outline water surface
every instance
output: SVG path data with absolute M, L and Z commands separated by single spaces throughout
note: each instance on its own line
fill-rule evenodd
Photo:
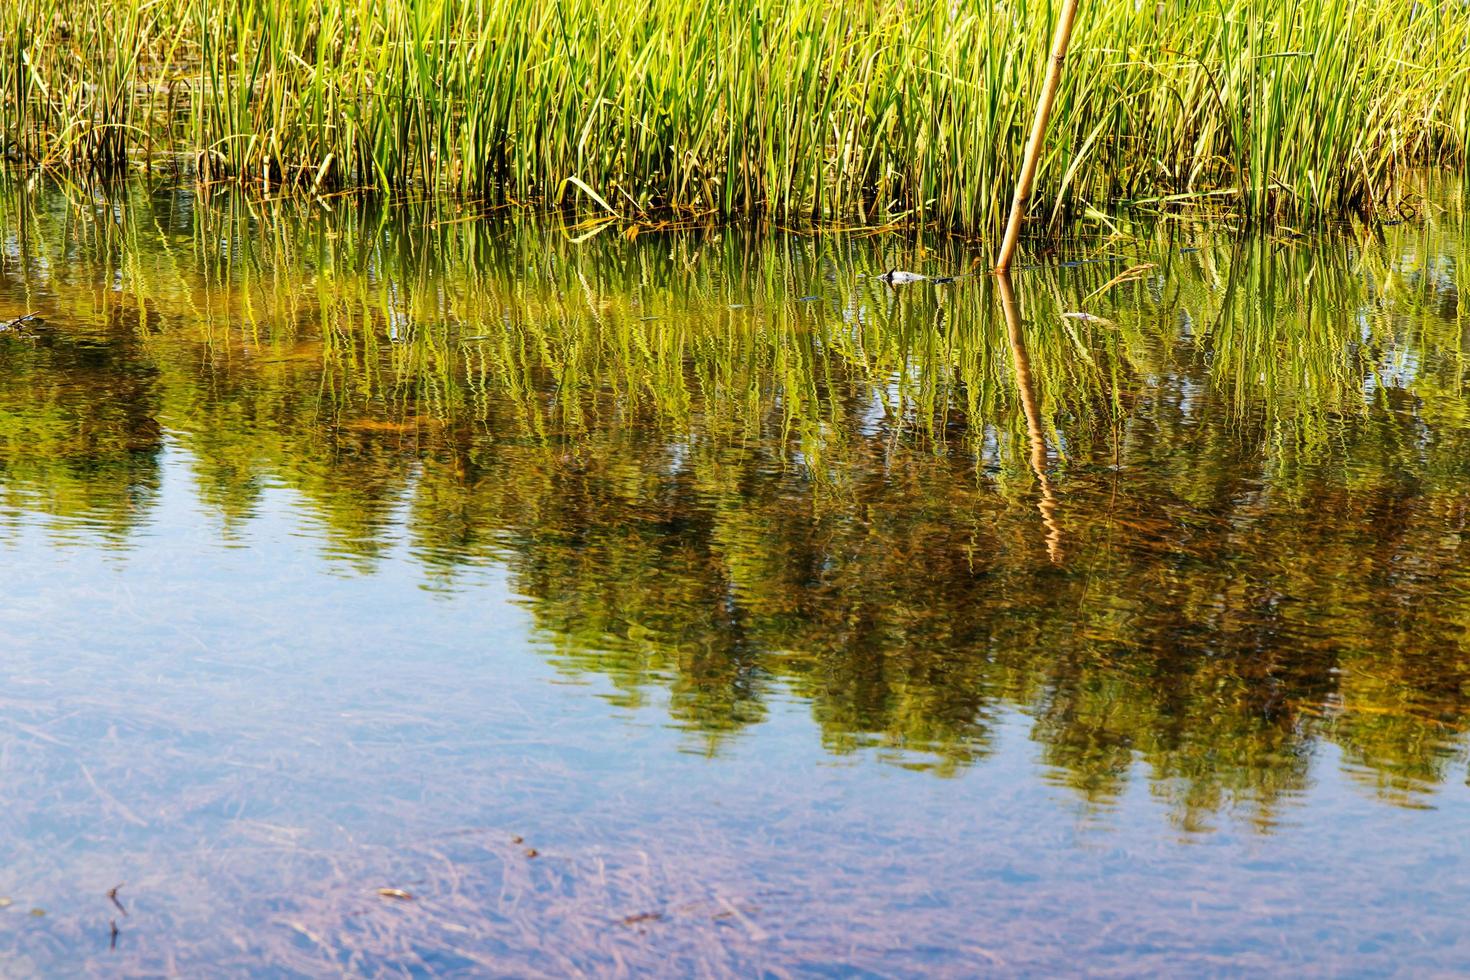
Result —
M 1467 230 L 1439 213 L 1403 224 L 1244 235 L 1178 221 L 1078 242 L 1015 277 L 1016 323 L 987 276 L 893 290 L 867 276 L 895 265 L 941 275 L 971 270 L 977 252 L 959 243 L 872 236 L 564 228 L 418 209 L 317 208 L 138 185 L 104 196 L 41 185 L 1 196 L 0 321 L 39 314 L 0 333 L 0 548 L 8 571 L 0 613 L 0 770 L 4 775 L 0 935 L 7 973 L 693 974 L 1440 973 L 1468 969 L 1470 672 L 1470 338 L 1458 294 Z

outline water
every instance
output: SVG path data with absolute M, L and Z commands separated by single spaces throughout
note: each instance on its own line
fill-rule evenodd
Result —
M 565 228 L 416 210 L 324 209 L 134 186 L 105 199 L 47 186 L 1 197 L 0 320 L 40 315 L 0 334 L 1 772 L 0 942 L 6 974 L 665 974 L 1444 973 L 1470 969 L 1467 729 L 1470 725 L 1470 361 L 1458 294 L 1467 230 L 1447 216 L 1297 239 L 1172 222 L 1069 248 L 1015 279 L 1020 324 L 1008 324 L 997 284 L 984 276 L 894 290 L 865 276 L 894 266 L 940 276 L 969 270 L 975 251 L 945 241 Z

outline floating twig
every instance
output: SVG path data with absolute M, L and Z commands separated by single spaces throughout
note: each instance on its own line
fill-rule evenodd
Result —
M 0 330 L 5 330 L 14 329 L 36 318 L 40 315 L 40 311 L 31 311 L 24 315 L 8 322 L 0 326 Z
M 1060 315 L 1066 319 L 1072 319 L 1087 323 L 1109 326 L 1115 325 L 1112 320 L 1084 311 L 1076 311 L 1072 312 L 1064 312 Z

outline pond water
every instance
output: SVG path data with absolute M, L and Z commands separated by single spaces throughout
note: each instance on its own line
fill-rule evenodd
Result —
M 1016 274 L 1009 321 L 1002 286 L 984 275 L 894 289 L 868 277 L 893 266 L 939 275 L 972 271 L 977 252 L 959 243 L 842 234 L 640 233 L 411 208 L 316 207 L 137 185 L 104 197 L 49 185 L 0 193 L 0 321 L 39 314 L 0 333 L 0 776 L 0 951 L 6 974 L 824 975 L 1445 973 L 1470 968 L 1470 734 L 1470 336 L 1458 293 L 1470 232 L 1446 211 L 1390 226 L 1240 235 L 1179 221 L 1121 227 Z

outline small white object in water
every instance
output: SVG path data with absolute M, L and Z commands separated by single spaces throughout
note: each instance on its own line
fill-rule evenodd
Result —
M 890 285 L 899 285 L 922 281 L 929 278 L 921 274 L 898 270 L 892 269 L 878 278 Z
M 1105 318 L 1085 312 L 1065 312 L 1060 315 L 1065 318 L 1079 320 L 1083 322 L 1101 324 L 1110 324 L 1113 322 Z

